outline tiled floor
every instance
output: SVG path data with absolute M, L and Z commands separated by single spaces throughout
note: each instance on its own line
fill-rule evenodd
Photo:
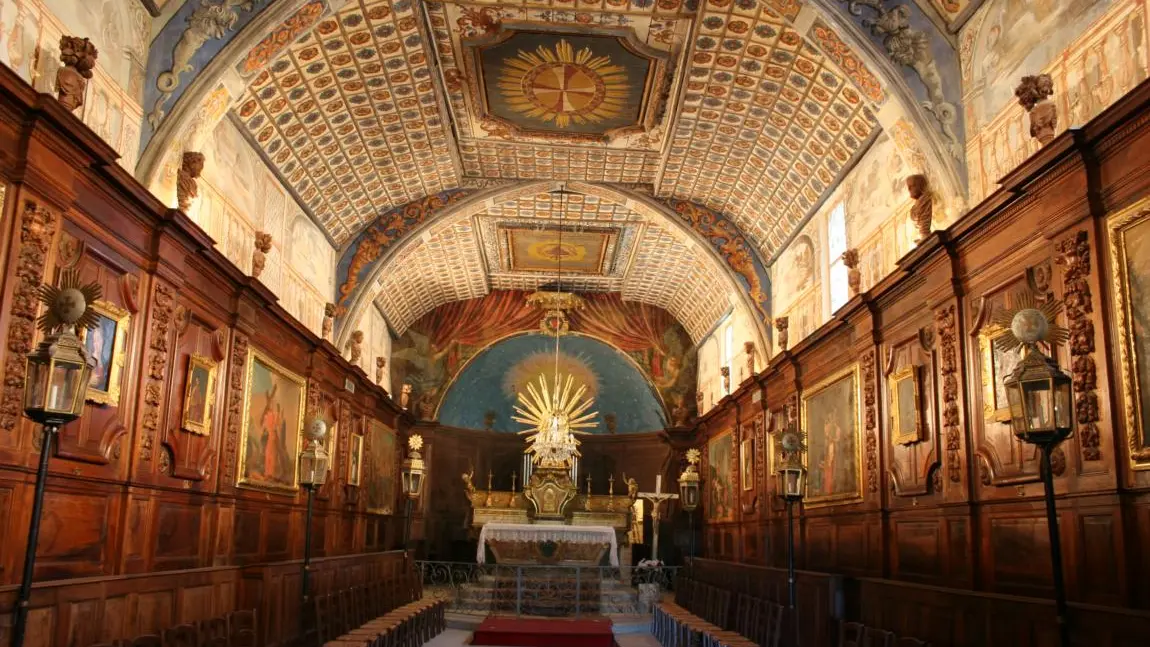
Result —
M 448 629 L 424 646 L 426 647 L 462 647 L 468 645 L 472 634 L 468 631 L 455 629 Z M 659 647 L 657 642 L 650 634 L 626 634 L 615 637 L 619 647 Z

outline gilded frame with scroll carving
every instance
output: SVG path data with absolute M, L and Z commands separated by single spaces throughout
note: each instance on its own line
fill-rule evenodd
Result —
M 122 377 L 125 365 L 128 337 L 131 321 L 131 312 L 110 301 L 99 300 L 92 303 L 92 309 L 99 316 L 95 328 L 84 331 L 83 342 L 88 351 L 96 360 L 96 366 L 92 369 L 86 394 L 86 401 L 106 406 L 119 407 Z
M 193 354 L 188 357 L 188 365 L 185 380 L 185 391 L 181 419 L 181 427 L 190 433 L 206 436 L 210 434 L 212 424 L 213 404 L 216 387 L 216 377 L 218 363 L 203 355 Z
M 890 397 L 891 421 L 891 436 L 893 444 L 904 445 L 912 444 L 922 440 L 922 412 L 920 386 L 920 367 L 916 365 L 909 365 L 888 376 L 888 389 Z
M 1150 470 L 1150 434 L 1144 426 L 1150 421 L 1150 394 L 1146 390 L 1150 385 L 1150 199 L 1145 199 L 1111 216 L 1107 222 L 1109 240 L 1119 353 L 1119 359 L 1131 468 L 1135 470 Z
M 1002 381 L 1012 372 L 1018 361 L 1018 352 L 1013 350 L 1005 350 L 994 342 L 1011 332 L 1004 327 L 988 324 L 979 331 L 978 340 L 981 363 L 984 409 L 984 419 L 1008 423 L 1011 418 Z

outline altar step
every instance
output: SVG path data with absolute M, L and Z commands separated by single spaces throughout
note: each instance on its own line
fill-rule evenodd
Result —
M 602 579 L 586 576 L 577 578 L 567 572 L 554 574 L 542 573 L 524 574 L 521 580 L 512 575 L 486 575 L 460 587 L 453 608 L 458 612 L 473 614 L 515 614 L 554 617 L 572 617 L 576 615 L 629 615 L 637 613 L 639 601 L 635 590 L 615 579 Z

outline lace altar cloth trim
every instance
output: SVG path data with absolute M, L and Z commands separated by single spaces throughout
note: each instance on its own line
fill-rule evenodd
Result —
M 498 523 L 486 523 L 481 530 L 477 550 L 477 562 L 481 564 L 485 563 L 485 549 L 488 541 L 494 540 L 503 541 L 543 542 L 548 541 L 566 541 L 576 543 L 610 543 L 610 562 L 613 567 L 619 567 L 616 533 L 613 528 L 605 526 L 562 526 Z

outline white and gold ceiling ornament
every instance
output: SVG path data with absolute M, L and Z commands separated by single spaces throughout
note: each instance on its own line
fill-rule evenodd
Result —
M 537 384 L 528 383 L 526 396 L 522 391 L 517 394 L 518 404 L 514 408 L 518 415 L 512 416 L 513 420 L 529 426 L 519 434 L 530 434 L 527 438 L 528 446 L 523 452 L 531 457 L 533 464 L 543 468 L 569 468 L 573 459 L 580 456 L 578 435 L 586 433 L 597 426 L 595 419 L 597 412 L 586 412 L 593 406 L 594 398 L 585 397 L 586 385 L 579 385 L 577 389 L 571 375 L 561 376 L 557 373 L 553 383 L 549 385 L 546 376 L 540 375 Z

